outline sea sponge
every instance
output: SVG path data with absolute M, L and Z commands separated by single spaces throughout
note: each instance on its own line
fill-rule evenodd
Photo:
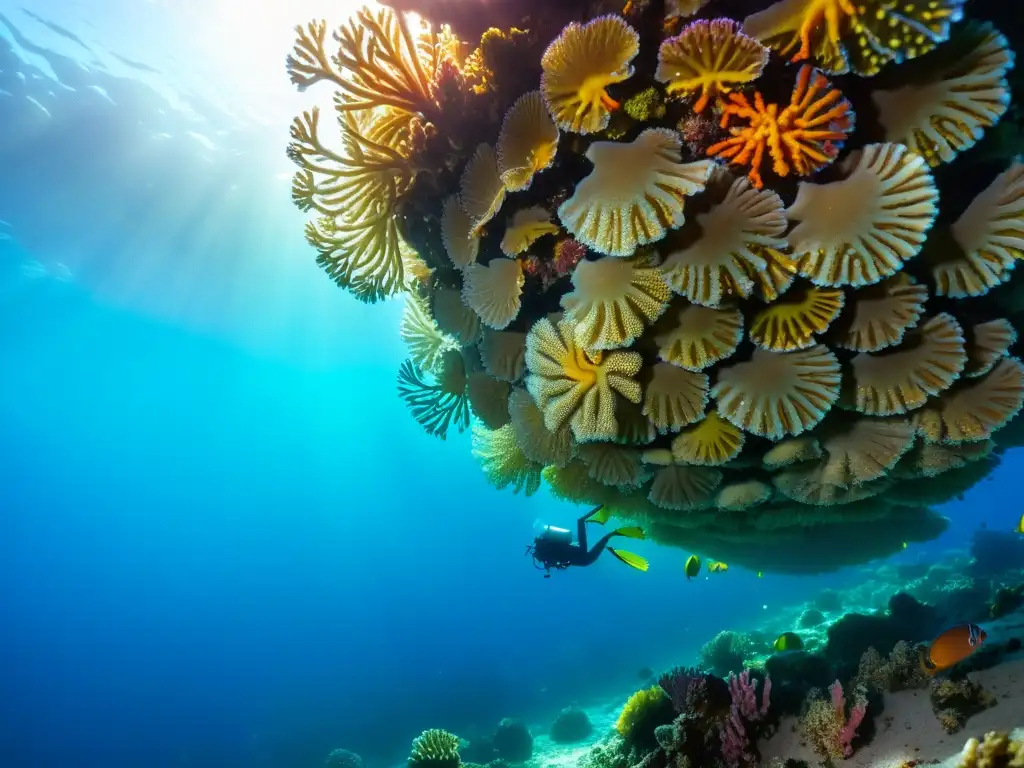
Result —
M 631 142 L 594 141 L 584 155 L 593 165 L 593 171 L 577 185 L 571 197 L 559 206 L 558 215 L 564 227 L 578 240 L 599 253 L 616 256 L 632 256 L 639 246 L 661 240 L 669 229 L 681 226 L 685 219 L 683 214 L 685 198 L 704 190 L 713 165 L 710 161 L 681 163 L 681 140 L 676 132 L 660 128 L 648 128 Z
M 565 467 L 576 454 L 576 447 L 568 422 L 552 432 L 545 424 L 544 415 L 526 389 L 516 387 L 509 396 L 508 407 L 512 427 L 515 431 L 517 441 L 525 455 L 531 460 L 546 466 Z
M 620 16 L 606 15 L 594 19 L 584 24 L 570 23 L 548 47 L 541 59 L 542 70 L 541 89 L 546 105 L 559 129 L 588 135 L 607 128 L 611 111 L 619 107 L 607 94 L 607 87 L 627 80 L 634 72 L 630 63 L 639 51 L 639 36 Z
M 724 464 L 735 458 L 743 448 L 745 437 L 742 431 L 724 419 L 717 410 L 711 410 L 699 421 L 683 429 L 672 441 L 672 454 L 675 460 L 682 464 L 716 466 Z
M 478 236 L 483 228 L 498 212 L 502 206 L 506 195 L 506 189 L 499 169 L 497 156 L 493 147 L 485 143 L 480 143 L 464 168 L 460 181 L 460 191 L 459 198 L 464 210 L 472 222 L 471 235 Z
M 761 74 L 769 59 L 769 51 L 755 40 L 739 31 L 739 24 L 728 19 L 698 20 L 684 28 L 680 34 L 665 40 L 660 45 L 655 79 L 666 84 L 668 93 L 686 95 L 700 94 L 693 106 L 694 112 L 703 112 L 714 98 L 756 80 Z
M 494 378 L 513 383 L 520 382 L 525 372 L 526 333 L 512 331 L 499 331 L 485 329 L 478 344 L 480 359 L 485 371 Z
M 957 154 L 973 146 L 988 127 L 995 125 L 1006 112 L 1011 98 L 1006 75 L 1013 65 L 1014 55 L 1006 38 L 989 24 L 969 25 L 963 36 L 971 37 L 971 47 L 966 53 L 951 60 L 944 50 L 919 61 L 921 71 L 927 73 L 927 80 L 891 90 L 874 91 L 872 97 L 878 109 L 878 118 L 885 132 L 885 140 L 906 145 L 933 166 L 952 161 Z
M 459 748 L 460 744 L 459 738 L 452 733 L 439 729 L 431 729 L 423 731 L 413 742 L 411 753 L 408 760 L 409 768 L 457 768 L 460 764 Z
M 905 261 L 918 254 L 937 214 L 938 193 L 927 165 L 921 157 L 899 144 L 871 144 L 852 154 L 842 164 L 848 174 L 845 179 L 827 184 L 800 183 L 795 201 L 786 212 L 787 218 L 801 222 L 787 235 L 801 274 L 820 286 L 862 286 L 876 283 L 901 269 Z M 832 215 L 837 210 L 843 210 L 843 216 Z
M 516 433 L 510 423 L 494 431 L 480 424 L 474 424 L 472 431 L 472 454 L 479 462 L 489 482 L 500 490 L 511 487 L 514 493 L 521 493 L 529 497 L 540 488 L 542 465 L 527 458 L 520 446 Z
M 400 328 L 400 336 L 407 346 L 412 364 L 422 370 L 431 371 L 437 370 L 445 353 L 459 348 L 457 342 L 439 328 L 430 313 L 427 300 L 416 292 L 408 294 Z
M 473 233 L 473 222 L 463 207 L 457 195 L 450 195 L 443 203 L 441 219 L 441 232 L 443 245 L 451 263 L 458 269 L 463 269 L 468 265 L 475 262 L 479 253 L 479 236 Z
M 916 426 L 921 435 L 931 443 L 956 443 L 986 440 L 1007 423 L 1019 412 L 1024 401 L 1024 365 L 1017 358 L 1004 357 L 983 377 L 965 380 L 929 403 L 916 414 Z
M 525 280 L 520 263 L 516 260 L 498 257 L 491 260 L 485 265 L 475 263 L 467 265 L 464 271 L 464 280 L 462 290 L 462 299 L 465 304 L 475 311 L 485 325 L 496 330 L 502 330 L 514 320 L 520 311 L 522 290 Z
M 789 105 L 782 109 L 776 104 L 766 102 L 760 92 L 755 92 L 753 104 L 744 93 L 730 93 L 721 105 L 722 115 L 720 125 L 726 129 L 734 117 L 742 125 L 731 128 L 731 137 L 708 147 L 707 154 L 727 161 L 732 165 L 747 167 L 750 180 L 759 190 L 764 184 L 760 169 L 766 152 L 773 162 L 772 169 L 777 176 L 784 177 L 792 173 L 801 176 L 810 175 L 833 162 L 854 124 L 854 114 L 851 106 L 823 75 L 809 66 L 803 66 L 799 72 Z
M 627 260 L 610 258 L 581 261 L 572 274 L 573 290 L 562 297 L 561 303 L 567 320 L 574 323 L 577 342 L 587 350 L 613 349 L 630 345 L 647 327 L 658 319 L 667 307 L 670 291 L 660 271 L 646 256 L 641 255 Z
M 633 379 L 641 367 L 641 357 L 637 352 L 618 351 L 589 353 L 576 343 L 573 326 L 562 319 L 556 324 L 545 318 L 535 322 L 527 337 L 527 388 L 545 415 L 545 425 L 553 432 L 568 421 L 577 441 L 613 439 L 617 435 L 618 425 L 615 414 L 615 393 L 634 403 L 639 403 L 642 396 L 641 386 Z
M 408 360 L 402 363 L 398 379 L 399 393 L 409 408 L 413 416 L 429 434 L 445 439 L 449 428 L 455 426 L 461 433 L 469 426 L 469 406 L 467 388 L 467 374 L 462 356 L 459 351 L 447 351 L 434 374 L 435 381 L 433 385 L 424 379 L 421 372 Z
M 840 419 L 821 439 L 821 446 L 825 455 L 821 467 L 821 478 L 823 482 L 840 487 L 863 484 L 884 477 L 915 443 L 915 429 L 908 419 L 861 417 L 853 420 Z
M 738 427 L 754 434 L 778 440 L 787 435 L 798 435 L 817 425 L 839 397 L 841 376 L 839 364 L 834 354 L 821 344 L 808 349 L 794 352 L 780 353 L 756 349 L 749 361 L 735 363 L 722 368 L 711 392 L 720 413 Z
M 859 353 L 850 362 L 850 386 L 855 389 L 854 404 L 857 411 L 872 415 L 894 415 L 908 412 L 924 405 L 928 397 L 948 389 L 963 371 L 967 358 L 964 336 L 960 324 L 949 313 L 940 313 L 906 335 L 900 344 L 877 353 Z
M 508 222 L 500 244 L 502 252 L 509 256 L 515 256 L 525 251 L 540 238 L 546 235 L 560 233 L 560 228 L 551 219 L 550 213 L 540 206 L 533 206 L 528 208 L 517 211 Z
M 830 339 L 834 346 L 857 352 L 875 352 L 899 343 L 909 329 L 915 327 L 921 318 L 928 295 L 927 288 L 902 271 L 887 279 L 851 294 L 847 308 Z
M 964 0 L 936 0 L 923 4 L 894 4 L 885 0 L 866 0 L 860 3 L 830 0 L 780 0 L 767 8 L 746 18 L 742 30 L 795 62 L 809 60 L 826 71 L 835 74 L 844 74 L 850 71 L 868 77 L 877 74 L 887 63 L 916 57 L 926 53 L 948 38 L 951 23 L 961 20 Z
M 743 338 L 743 318 L 739 310 L 731 307 L 709 308 L 694 304 L 684 303 L 668 311 L 659 326 L 666 329 L 655 336 L 659 357 L 664 361 L 691 371 L 699 372 L 731 356 Z
M 709 380 L 707 375 L 686 370 L 667 363 L 657 363 L 652 370 L 651 377 L 644 394 L 643 413 L 661 433 L 674 432 L 703 418 L 709 399 Z
M 815 336 L 825 333 L 843 309 L 845 296 L 841 290 L 824 288 L 810 287 L 797 291 L 791 291 L 784 297 L 762 309 L 752 319 L 749 331 L 750 340 L 759 347 L 771 351 L 789 351 L 803 349 L 815 345 Z
M 540 91 L 530 91 L 520 97 L 505 115 L 497 143 L 497 152 L 499 173 L 507 191 L 521 191 L 529 188 L 535 175 L 550 167 L 554 161 L 559 139 L 559 130 L 549 115 Z
M 788 246 L 783 236 L 787 226 L 782 199 L 774 192 L 755 189 L 746 177 L 732 180 L 723 199 L 705 213 L 698 214 L 696 219 L 701 228 L 701 236 L 687 247 L 669 253 L 662 265 L 666 280 L 672 289 L 697 304 L 718 307 L 726 296 L 749 297 L 756 287 L 767 281 L 776 294 L 783 292 L 792 280 L 792 274 L 780 285 L 769 272 L 772 253 L 782 259 L 780 251 Z M 724 176 L 716 176 L 713 181 L 720 183 Z

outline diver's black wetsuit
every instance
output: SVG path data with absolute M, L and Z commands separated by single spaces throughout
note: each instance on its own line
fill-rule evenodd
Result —
M 563 540 L 556 540 L 545 534 L 538 537 L 533 545 L 532 552 L 537 563 L 546 570 L 551 568 L 562 569 L 572 566 L 586 566 L 594 563 L 607 547 L 608 543 L 613 536 L 620 535 L 617 531 L 608 532 L 589 550 L 588 546 L 586 524 L 602 507 L 598 506 L 579 518 L 577 522 L 577 543 Z

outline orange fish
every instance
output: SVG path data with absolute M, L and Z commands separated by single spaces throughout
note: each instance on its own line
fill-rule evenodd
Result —
M 968 657 L 981 646 L 987 637 L 987 633 L 974 623 L 964 623 L 950 628 L 938 635 L 922 653 L 922 667 L 926 673 L 933 675 L 954 665 Z

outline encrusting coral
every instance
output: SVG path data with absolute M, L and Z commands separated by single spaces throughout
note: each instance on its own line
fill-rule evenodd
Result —
M 333 110 L 312 108 L 293 121 L 288 155 L 298 166 L 291 197 L 311 217 L 305 232 L 327 274 L 361 301 L 408 295 L 400 331 L 410 353 L 399 374 L 399 392 L 420 424 L 438 438 L 473 427 L 473 451 L 493 485 L 530 495 L 546 482 L 558 499 L 606 508 L 643 528 L 656 542 L 762 570 L 817 571 L 870 559 L 940 533 L 946 521 L 924 506 L 961 494 L 997 466 L 1005 427 L 1024 404 L 1024 365 L 1015 357 L 1024 308 L 1016 265 L 1024 256 L 1024 161 L 986 144 L 988 131 L 1012 119 L 1010 41 L 990 22 L 964 19 L 965 0 L 895 4 L 886 0 L 780 0 L 738 19 L 734 1 L 603 2 L 565 27 L 553 8 L 473 40 L 391 8 L 361 9 L 332 33 L 322 20 L 300 26 L 287 71 L 300 90 L 323 84 L 334 90 Z

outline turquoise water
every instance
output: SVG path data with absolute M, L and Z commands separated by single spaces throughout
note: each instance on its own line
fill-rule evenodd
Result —
M 570 703 L 630 690 L 639 667 L 687 662 L 720 628 L 748 626 L 779 607 L 864 578 L 858 568 L 816 578 L 757 577 L 738 568 L 718 579 L 683 580 L 682 554 L 643 544 L 632 547 L 652 561 L 650 573 L 632 572 L 611 561 L 544 580 L 523 553 L 539 524 L 570 524 L 579 513 L 541 493 L 529 500 L 490 488 L 470 453 L 468 434 L 437 442 L 411 420 L 394 387 L 405 352 L 397 334 L 402 304 L 360 305 L 325 278 L 300 238 L 302 216 L 290 205 L 284 141 L 295 99 L 282 69 L 292 24 L 326 11 L 311 0 L 274 12 L 243 11 L 240 3 L 42 2 L 32 9 L 0 0 L 0 457 L 0 692 L 0 765 L 10 768 L 180 766 L 316 766 L 334 746 L 357 750 L 374 766 L 401 760 L 414 736 L 429 726 L 467 733 L 489 729 L 505 715 L 540 720 Z M 943 539 L 900 554 L 900 561 L 936 558 L 947 548 L 963 546 L 978 523 L 1006 529 L 1020 516 L 1017 454 L 1009 454 L 995 477 L 941 510 L 954 521 Z

